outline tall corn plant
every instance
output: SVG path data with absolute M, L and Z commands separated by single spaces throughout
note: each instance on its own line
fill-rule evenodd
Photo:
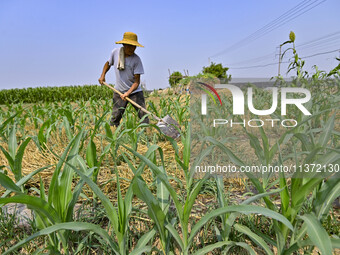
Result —
M 282 174 L 280 174 L 279 182 L 281 207 L 279 208 L 267 197 L 263 197 L 266 207 L 274 211 L 279 212 L 290 221 L 294 228 L 293 230 L 276 221 L 273 222 L 274 229 L 276 234 L 276 240 L 272 240 L 271 237 L 260 232 L 254 233 L 249 229 L 238 226 L 236 229 L 249 237 L 263 248 L 268 254 L 272 254 L 268 251 L 269 244 L 278 248 L 278 254 L 290 254 L 289 252 L 298 250 L 307 246 L 311 246 L 315 245 L 326 254 L 330 254 L 331 246 L 334 249 L 339 247 L 338 239 L 334 239 L 330 238 L 321 225 L 322 218 L 328 214 L 332 203 L 340 194 L 339 187 L 340 183 L 339 179 L 333 179 L 327 180 L 315 174 L 306 174 L 306 176 L 296 173 L 291 180 L 290 186 L 288 185 L 286 177 Z M 328 147 L 331 143 L 332 133 L 334 126 L 335 115 L 329 118 L 321 132 L 318 139 L 310 133 L 313 137 L 308 137 L 308 133 L 295 133 L 295 130 L 299 130 L 299 125 L 303 125 L 318 114 L 323 114 L 327 111 L 323 111 L 303 121 L 295 128 L 288 131 L 279 138 L 276 144 L 270 147 L 268 137 L 262 127 L 259 126 L 261 141 L 255 136 L 245 130 L 250 140 L 250 145 L 254 150 L 259 162 L 264 165 L 283 163 L 283 161 L 291 158 L 296 161 L 296 165 L 308 166 L 310 164 L 321 164 L 322 166 L 330 164 L 339 164 L 339 148 L 332 149 Z M 301 155 L 305 155 L 303 161 L 298 161 L 296 154 L 285 158 L 281 154 L 280 147 L 295 136 L 301 144 Z M 245 164 L 232 153 L 232 151 L 223 144 L 212 138 L 206 138 L 213 144 L 219 147 L 235 164 L 240 166 Z M 265 194 L 270 180 L 264 176 L 262 184 L 257 178 L 248 173 L 248 176 L 260 194 Z M 312 204 L 317 205 L 313 209 L 313 214 L 302 216 L 302 205 L 313 191 L 315 194 Z M 280 154 L 279 162 L 273 162 L 275 154 Z M 312 221 L 320 231 L 317 231 L 309 226 Z M 304 242 L 300 242 L 305 238 L 306 232 L 309 237 Z M 324 244 L 328 244 L 328 248 L 326 248 Z
M 152 247 L 146 246 L 155 233 L 152 229 L 141 237 L 132 251 L 129 250 L 128 243 L 129 236 L 128 235 L 128 230 L 130 214 L 132 209 L 132 186 L 129 186 L 128 190 L 124 198 L 123 198 L 120 187 L 119 176 L 116 174 L 117 186 L 117 210 L 115 207 L 95 183 L 84 172 L 71 165 L 69 166 L 81 177 L 82 181 L 86 182 L 98 199 L 100 199 L 104 207 L 106 215 L 110 221 L 112 229 L 115 238 L 109 237 L 109 231 L 103 231 L 103 230 L 95 232 L 97 234 L 107 242 L 112 250 L 115 254 L 124 255 L 131 254 L 135 255 L 150 251 Z M 91 231 L 94 229 L 100 229 L 97 225 L 85 223 L 70 223 L 69 226 L 76 224 L 84 230 Z M 79 155 L 77 158 L 80 163 L 82 159 Z M 61 225 L 59 226 L 62 228 L 65 226 Z
M 203 226 L 216 217 L 227 213 L 236 212 L 248 214 L 251 213 L 258 213 L 275 219 L 287 226 L 290 230 L 294 228 L 285 217 L 271 210 L 256 206 L 248 205 L 226 206 L 212 211 L 207 214 L 189 228 L 189 222 L 192 215 L 192 210 L 196 199 L 202 187 L 209 177 L 207 174 L 201 179 L 193 183 L 193 180 L 189 181 L 193 185 L 185 190 L 188 191 L 183 201 L 180 200 L 178 194 L 169 182 L 169 178 L 164 170 L 165 168 L 164 163 L 159 167 L 146 156 L 140 154 L 127 146 L 123 146 L 150 168 L 155 176 L 164 184 L 175 206 L 180 228 L 176 228 L 175 223 L 177 220 L 171 220 L 167 219 L 166 214 L 163 210 L 159 200 L 156 199 L 146 185 L 141 176 L 135 179 L 134 186 L 134 193 L 148 205 L 148 213 L 150 217 L 154 222 L 161 239 L 163 254 L 168 254 L 169 250 L 166 249 L 170 247 L 167 243 L 169 232 L 183 254 L 191 254 L 194 244 L 194 239 L 198 232 Z M 197 250 L 195 254 L 204 254 L 217 248 L 225 246 L 233 246 L 237 245 L 242 247 L 251 248 L 244 243 L 228 241 L 220 241 Z M 162 149 L 156 145 L 149 146 L 148 152 L 158 150 L 162 159 L 163 154 Z M 190 176 L 190 171 L 187 171 L 188 179 Z M 190 148 L 188 156 L 190 156 Z
M 40 197 L 36 197 L 24 194 L 18 191 L 17 185 L 12 182 L 10 182 L 11 191 L 16 193 L 16 195 L 8 198 L 0 198 L 0 204 L 15 203 L 22 203 L 27 205 L 30 209 L 34 210 L 36 218 L 35 218 L 37 226 L 44 232 L 44 229 L 57 223 L 68 222 L 73 221 L 73 210 L 79 196 L 84 182 L 80 181 L 72 193 L 72 184 L 74 173 L 71 166 L 78 164 L 76 157 L 79 151 L 79 147 L 83 136 L 83 131 L 73 138 L 65 150 L 58 163 L 54 172 L 49 188 L 48 195 L 46 195 L 43 183 L 40 183 Z M 69 231 L 59 231 L 58 233 L 49 233 L 49 239 L 50 246 L 53 251 L 61 251 L 61 244 L 67 254 L 68 254 L 68 249 L 67 238 L 69 234 Z M 25 243 L 32 239 L 26 239 L 21 242 L 7 251 L 7 253 Z M 63 165 L 65 161 L 67 164 Z

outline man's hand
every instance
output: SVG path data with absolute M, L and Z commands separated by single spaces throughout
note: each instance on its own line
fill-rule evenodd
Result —
M 105 76 L 103 77 L 102 75 L 98 80 L 101 85 L 103 85 L 103 82 L 105 82 Z
M 107 61 L 104 66 L 103 69 L 101 76 L 98 80 L 101 85 L 103 85 L 103 82 L 105 82 L 105 76 L 107 72 L 110 68 L 109 62 Z
M 131 94 L 127 92 L 123 93 L 125 94 L 120 95 L 121 99 L 125 101 L 126 101 L 126 97 L 127 97 Z

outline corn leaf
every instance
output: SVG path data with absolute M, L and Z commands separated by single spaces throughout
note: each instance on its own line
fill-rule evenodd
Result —
M 278 213 L 269 209 L 257 206 L 249 205 L 235 205 L 231 206 L 228 206 L 221 208 L 216 209 L 207 214 L 203 217 L 193 226 L 189 239 L 189 243 L 192 242 L 194 237 L 201 227 L 205 224 L 211 219 L 222 214 L 228 213 L 231 212 L 237 212 L 245 214 L 249 214 L 253 213 L 257 214 L 261 214 L 265 216 L 269 217 L 281 222 L 285 225 L 290 229 L 293 230 L 293 227 L 291 223 L 285 217 Z
M 19 187 L 6 175 L 0 172 L 0 185 L 1 185 L 8 190 L 13 192 L 20 193 L 21 193 L 21 191 Z
M 318 221 L 315 215 L 311 214 L 306 214 L 302 216 L 299 217 L 307 224 L 307 232 L 309 236 L 309 237 L 312 241 L 320 250 L 323 255 L 332 255 L 332 251 L 331 251 L 330 247 L 332 247 L 331 241 L 326 231 L 322 226 L 320 222 L 321 221 Z
M 26 243 L 31 241 L 40 236 L 48 235 L 55 232 L 62 230 L 83 231 L 89 231 L 93 232 L 97 234 L 107 242 L 110 246 L 110 247 L 116 255 L 121 255 L 119 254 L 117 246 L 106 231 L 105 231 L 99 226 L 94 224 L 82 222 L 70 222 L 66 223 L 62 223 L 56 224 L 41 230 L 26 238 L 21 241 L 7 250 L 3 255 L 9 254 L 25 244 Z
M 15 203 L 20 203 L 28 205 L 30 208 L 40 212 L 47 216 L 52 223 L 62 222 L 57 213 L 47 202 L 40 198 L 34 197 L 27 195 L 18 195 L 8 198 L 0 198 L 0 204 Z
M 274 254 L 270 249 L 266 242 L 263 239 L 263 238 L 251 231 L 248 227 L 240 225 L 241 224 L 235 224 L 234 226 L 236 230 L 248 236 L 257 244 L 263 248 L 266 253 L 266 254 L 270 255 L 274 255 Z

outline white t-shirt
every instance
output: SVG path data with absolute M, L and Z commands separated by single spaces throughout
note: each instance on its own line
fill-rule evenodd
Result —
M 115 70 L 116 80 L 115 88 L 121 92 L 124 93 L 129 90 L 134 82 L 134 75 L 137 74 L 144 74 L 144 71 L 142 63 L 140 57 L 134 53 L 134 54 L 125 58 L 125 66 L 124 70 L 118 70 L 118 64 L 119 54 L 120 48 L 115 48 L 112 52 L 110 57 L 108 61 L 110 66 L 112 66 L 113 65 Z M 141 86 L 137 86 L 139 87 L 134 91 L 131 93 L 135 93 L 141 91 L 142 91 Z

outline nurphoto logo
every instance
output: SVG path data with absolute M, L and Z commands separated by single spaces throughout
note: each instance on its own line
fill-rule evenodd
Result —
M 248 109 L 252 114 L 262 116 L 273 114 L 278 109 L 278 98 L 280 97 L 281 116 L 287 116 L 287 105 L 293 105 L 299 109 L 306 116 L 311 114 L 303 104 L 307 103 L 311 98 L 311 94 L 309 90 L 305 88 L 287 87 L 280 89 L 276 87 L 269 87 L 264 89 L 267 91 L 271 91 L 272 103 L 270 109 L 256 109 L 252 99 L 256 97 L 252 87 L 247 87 L 247 103 Z M 257 127 L 265 125 L 267 123 L 274 127 L 275 123 L 279 123 L 284 127 L 295 127 L 299 123 L 294 119 L 252 119 L 248 120 L 244 119 L 240 121 L 233 121 L 233 119 L 226 119 L 222 118 L 214 118 L 211 126 L 215 127 L 219 125 L 228 125 L 232 127 L 236 125 L 240 125 L 252 127 Z M 245 115 L 245 96 L 243 91 L 237 86 L 229 84 L 216 84 L 214 88 L 228 90 L 232 96 L 232 115 Z M 201 94 L 201 115 L 208 115 L 207 103 L 208 99 L 207 94 L 209 94 L 216 106 L 216 101 L 211 93 L 205 89 L 203 89 L 206 93 Z M 211 90 L 218 98 L 222 107 L 223 105 L 220 96 L 212 86 L 201 82 L 198 82 Z M 289 97 L 289 93 L 294 96 Z

